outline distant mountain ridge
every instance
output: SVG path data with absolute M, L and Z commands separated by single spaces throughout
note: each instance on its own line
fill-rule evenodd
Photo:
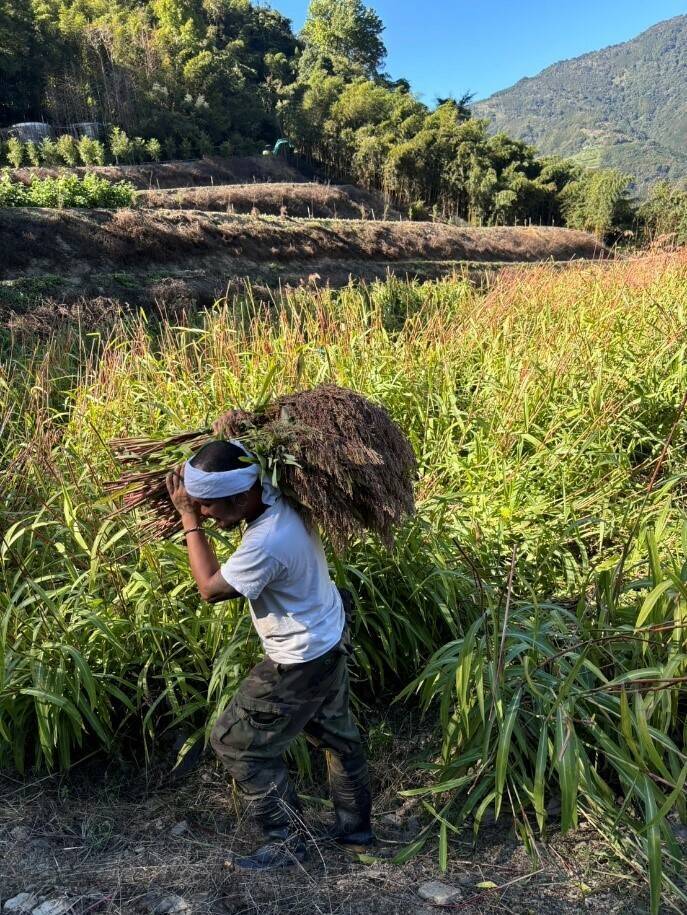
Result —
M 533 77 L 524 78 L 511 87 L 473 105 L 475 116 L 489 119 L 493 132 L 503 131 L 535 145 L 541 153 L 569 156 L 588 166 L 616 167 L 634 175 L 640 193 L 657 179 L 664 178 L 677 181 L 687 177 L 687 14 L 658 23 L 630 41 L 554 64 Z

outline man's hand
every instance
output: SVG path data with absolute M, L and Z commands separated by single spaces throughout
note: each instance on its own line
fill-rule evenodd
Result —
M 223 439 L 229 439 L 233 437 L 237 434 L 237 425 L 240 420 L 248 415 L 244 410 L 234 409 L 226 412 L 215 421 L 212 426 L 213 434 L 217 437 Z
M 223 578 L 214 551 L 201 528 L 202 518 L 196 503 L 188 494 L 184 486 L 182 468 L 176 468 L 165 476 L 167 488 L 171 500 L 181 517 L 183 527 L 187 534 L 186 539 L 191 570 L 202 598 L 212 603 L 243 596 Z
M 185 488 L 183 480 L 183 469 L 180 467 L 169 472 L 166 477 L 166 485 L 171 500 L 180 515 L 187 518 L 193 522 L 191 526 L 198 526 L 201 522 L 201 517 L 197 505 L 194 501 L 188 494 Z

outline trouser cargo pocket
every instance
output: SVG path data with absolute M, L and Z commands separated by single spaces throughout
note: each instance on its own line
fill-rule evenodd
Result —
M 288 724 L 292 710 L 287 703 L 279 703 L 259 698 L 239 694 L 234 699 L 238 716 L 249 723 L 255 730 L 274 731 Z

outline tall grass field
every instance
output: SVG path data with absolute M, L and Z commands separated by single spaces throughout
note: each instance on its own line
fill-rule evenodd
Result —
M 183 541 L 141 545 L 133 520 L 113 515 L 101 485 L 118 473 L 106 442 L 118 436 L 161 435 L 204 426 L 222 411 L 328 380 L 350 387 L 384 405 L 410 438 L 419 460 L 418 513 L 400 532 L 392 552 L 363 537 L 344 556 L 329 551 L 333 574 L 357 592 L 356 675 L 359 696 L 383 695 L 423 709 L 437 740 L 418 771 L 409 772 L 407 793 L 421 796 L 427 816 L 419 839 L 399 853 L 399 861 L 433 841 L 446 868 L 456 832 L 468 821 L 478 829 L 488 811 L 512 822 L 533 853 L 548 831 L 586 823 L 650 886 L 652 912 L 663 902 L 682 911 L 687 897 L 674 827 L 685 820 L 687 673 L 687 414 L 687 256 L 677 255 L 592 266 L 514 268 L 480 290 L 460 277 L 425 285 L 394 281 L 333 292 L 296 290 L 262 305 L 247 293 L 204 314 L 161 321 L 128 315 L 99 328 L 74 322 L 44 339 L 6 335 L 0 379 L 3 518 L 0 564 L 0 756 L 3 765 L 66 767 L 85 752 L 137 742 L 149 748 L 163 733 L 186 728 L 192 740 L 206 734 L 259 651 L 244 608 L 232 603 L 211 606 L 200 601 L 188 569 Z M 217 550 L 231 550 L 230 536 L 216 532 Z

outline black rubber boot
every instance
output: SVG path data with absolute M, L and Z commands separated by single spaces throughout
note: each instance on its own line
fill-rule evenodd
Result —
M 269 841 L 248 856 L 234 856 L 231 862 L 235 870 L 244 871 L 255 871 L 279 869 L 295 865 L 307 859 L 307 851 L 305 843 L 300 833 L 285 828 L 281 830 L 276 830 L 264 837 Z
M 366 828 L 364 824 L 356 824 L 352 827 L 346 824 L 342 824 L 337 816 L 337 821 L 325 837 L 344 847 L 349 848 L 354 851 L 367 849 L 376 845 L 377 839 L 370 825 Z
M 296 791 L 288 780 L 280 786 L 274 786 L 266 795 L 252 799 L 251 811 L 264 833 L 265 843 L 250 855 L 242 856 L 234 855 L 230 862 L 235 870 L 253 871 L 277 869 L 295 865 L 307 859 L 307 850 L 302 833 L 302 809 Z
M 371 826 L 371 790 L 367 763 L 362 751 L 353 756 L 344 758 L 328 753 L 328 760 L 331 792 L 335 813 L 335 824 L 328 833 L 328 837 L 343 846 L 354 848 L 368 848 L 377 842 Z

